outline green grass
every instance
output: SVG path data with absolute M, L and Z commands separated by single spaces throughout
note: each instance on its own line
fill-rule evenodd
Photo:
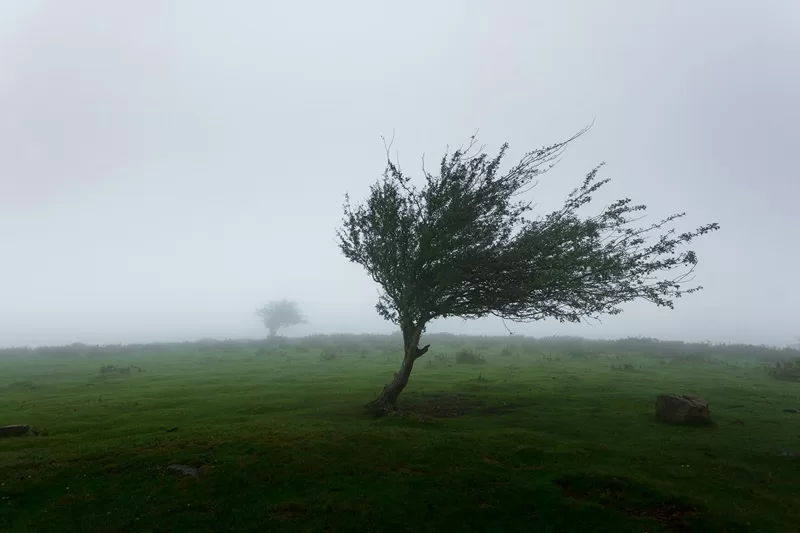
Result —
M 386 349 L 334 347 L 257 349 L 197 350 L 148 355 L 62 358 L 38 356 L 0 359 L 0 424 L 30 424 L 43 435 L 0 440 L 0 529 L 3 533 L 40 532 L 350 531 L 647 532 L 672 531 L 781 532 L 800 530 L 798 457 L 785 450 L 800 451 L 800 416 L 783 410 L 800 407 L 800 384 L 770 379 L 762 365 L 747 359 L 628 357 L 599 357 L 539 354 L 486 341 L 460 341 L 451 345 L 437 344 L 417 365 L 402 399 L 403 414 L 376 419 L 363 414 L 362 405 L 373 398 L 399 365 L 399 356 Z M 655 395 L 670 392 L 700 395 L 710 401 L 714 427 L 663 426 L 654 420 Z M 456 364 L 455 354 L 466 347 L 486 357 L 486 365 Z M 166 469 L 172 463 L 202 467 L 199 477 L 182 476 Z M 99 372 L 102 366 L 137 364 L 144 372 Z

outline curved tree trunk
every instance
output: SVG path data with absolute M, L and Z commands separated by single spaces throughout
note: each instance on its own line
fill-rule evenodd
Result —
M 402 330 L 404 341 L 404 356 L 399 370 L 393 376 L 392 380 L 386 385 L 378 398 L 368 403 L 365 407 L 379 413 L 383 413 L 394 410 L 396 406 L 397 399 L 408 383 L 411 372 L 415 361 L 429 350 L 430 344 L 419 349 L 419 341 L 425 324 L 421 325 L 403 327 Z

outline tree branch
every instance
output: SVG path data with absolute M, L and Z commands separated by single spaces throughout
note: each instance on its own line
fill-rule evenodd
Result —
M 426 345 L 422 348 L 417 348 L 414 357 L 415 360 L 421 357 L 428 352 L 429 348 L 430 348 L 430 344 L 429 344 L 427 345 Z

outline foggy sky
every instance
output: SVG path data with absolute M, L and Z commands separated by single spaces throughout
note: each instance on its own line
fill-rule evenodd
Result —
M 378 291 L 365 272 L 340 255 L 335 238 L 345 192 L 361 201 L 385 166 L 381 135 L 392 136 L 404 171 L 419 177 L 420 159 L 437 160 L 447 145 L 461 146 L 475 130 L 490 152 L 509 141 L 508 166 L 529 150 L 564 139 L 595 120 L 593 129 L 569 148 L 560 164 L 531 193 L 542 211 L 555 209 L 591 168 L 605 160 L 602 176 L 612 178 L 594 207 L 623 196 L 648 205 L 648 222 L 685 210 L 679 231 L 717 220 L 723 229 L 697 240 L 697 281 L 706 290 L 677 301 L 673 312 L 644 303 L 627 304 L 623 314 L 592 325 L 508 324 L 513 331 L 530 335 L 574 334 L 592 337 L 648 336 L 670 339 L 786 344 L 800 334 L 800 235 L 800 190 L 797 161 L 800 144 L 800 3 L 793 1 L 519 1 L 291 2 L 184 0 L 4 0 L 0 5 L 0 346 L 256 337 L 267 334 L 253 311 L 271 299 L 287 297 L 298 301 L 311 321 L 286 333 L 393 332 L 374 310 Z M 505 334 L 501 320 L 438 321 L 428 330 L 481 334 Z

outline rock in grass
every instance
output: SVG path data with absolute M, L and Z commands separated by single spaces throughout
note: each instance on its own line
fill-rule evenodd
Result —
M 23 436 L 27 435 L 30 431 L 30 427 L 26 425 L 7 425 L 9 426 L 0 427 L 0 438 L 7 437 L 16 437 Z
M 664 422 L 682 424 L 708 425 L 712 423 L 708 403 L 701 397 L 690 395 L 686 395 L 664 394 L 657 397 L 655 406 L 657 419 Z

